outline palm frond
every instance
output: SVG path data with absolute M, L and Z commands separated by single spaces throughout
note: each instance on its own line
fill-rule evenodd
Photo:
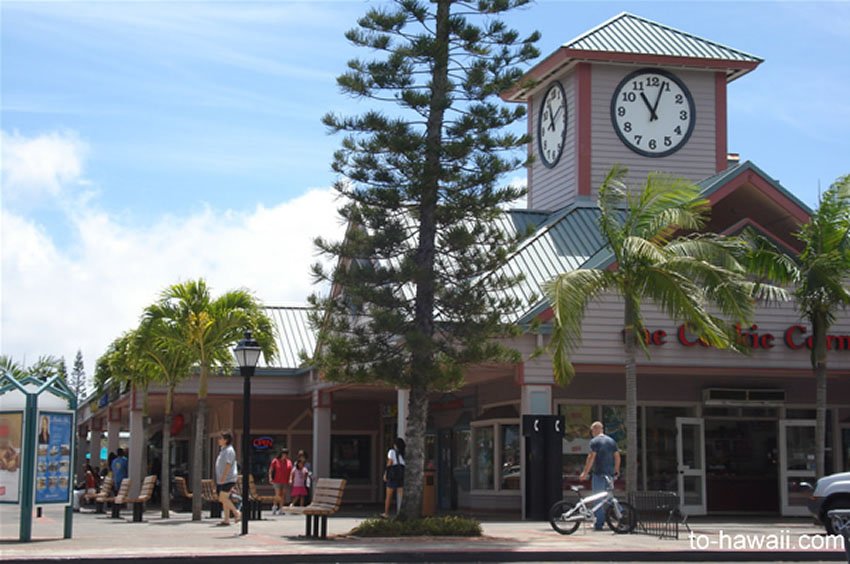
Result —
M 602 292 L 615 284 L 614 274 L 604 270 L 588 269 L 568 272 L 560 275 L 545 285 L 544 289 L 552 305 L 554 320 L 553 332 L 549 347 L 553 354 L 555 377 L 556 381 L 562 384 L 568 383 L 574 374 L 570 361 L 570 353 L 581 341 L 581 327 L 587 305 Z

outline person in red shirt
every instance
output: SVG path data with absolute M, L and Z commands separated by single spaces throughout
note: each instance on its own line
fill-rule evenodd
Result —
M 293 466 L 292 462 L 289 458 L 287 448 L 283 448 L 280 452 L 277 457 L 273 459 L 269 467 L 269 482 L 274 486 L 275 500 L 272 509 L 273 516 L 281 513 L 281 508 L 285 505 L 289 495 L 290 483 L 290 478 Z

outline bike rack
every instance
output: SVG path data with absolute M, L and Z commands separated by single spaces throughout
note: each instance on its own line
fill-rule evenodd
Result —
M 629 494 L 629 501 L 635 509 L 637 514 L 637 525 L 635 531 L 663 538 L 679 539 L 679 524 L 684 525 L 690 533 L 691 529 L 687 521 L 687 515 L 681 513 L 678 494 L 671 491 L 640 491 Z

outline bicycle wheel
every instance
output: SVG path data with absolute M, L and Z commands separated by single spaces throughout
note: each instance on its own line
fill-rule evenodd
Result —
M 637 516 L 634 507 L 628 503 L 624 502 L 619 502 L 619 517 L 615 504 L 610 504 L 606 511 L 606 522 L 611 530 L 618 534 L 624 534 L 631 533 L 637 525 Z
M 582 520 L 580 512 L 577 510 L 575 502 L 567 501 L 559 501 L 552 506 L 549 513 L 549 521 L 552 528 L 559 533 L 565 535 L 571 534 L 577 530 Z

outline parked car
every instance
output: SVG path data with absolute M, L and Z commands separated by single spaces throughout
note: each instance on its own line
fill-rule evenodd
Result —
M 826 476 L 818 480 L 813 490 L 808 503 L 808 508 L 818 521 L 824 525 L 828 534 L 838 534 L 834 529 L 831 521 L 827 516 L 828 511 L 836 509 L 850 509 L 850 471 Z

